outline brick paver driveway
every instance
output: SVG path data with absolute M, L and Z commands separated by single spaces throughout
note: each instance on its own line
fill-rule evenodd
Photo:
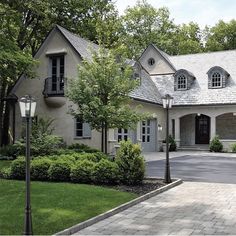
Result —
M 202 178 L 204 182 L 200 182 L 194 171 L 193 174 L 198 181 L 197 183 L 192 179 L 176 187 L 128 209 L 122 212 L 78 232 L 81 235 L 95 234 L 102 235 L 190 235 L 236 235 L 236 184 L 227 183 L 227 174 L 226 163 L 230 160 L 219 159 L 219 167 L 216 171 L 216 165 L 212 164 L 212 170 L 210 164 L 203 166 L 197 161 L 196 168 L 204 168 L 207 166 L 208 170 L 204 170 L 204 172 L 211 172 L 218 173 L 218 179 L 214 182 L 209 174 L 210 181 L 207 181 L 207 175 Z M 186 165 L 182 164 L 182 174 L 189 171 Z M 220 167 L 221 166 L 224 174 L 223 181 L 220 181 Z M 191 171 L 195 170 L 193 165 L 194 160 L 191 165 Z M 211 158 L 204 161 L 212 163 Z M 229 169 L 229 175 L 232 174 L 230 167 Z M 181 169 L 179 166 L 178 175 Z M 174 158 L 171 161 L 173 165 Z M 174 167 L 172 164 L 172 172 Z M 233 164 L 235 161 L 231 160 Z M 189 175 L 185 178 L 188 179 Z M 175 159 L 180 161 L 181 159 Z

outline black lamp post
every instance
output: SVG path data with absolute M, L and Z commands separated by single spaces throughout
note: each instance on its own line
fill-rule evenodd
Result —
M 172 107 L 173 99 L 169 94 L 167 94 L 162 98 L 163 104 L 163 108 L 166 109 L 166 160 L 165 173 L 164 182 L 167 183 L 171 183 L 170 169 L 169 160 L 169 109 L 173 108 Z
M 30 128 L 31 118 L 34 117 L 35 110 L 36 106 L 36 101 L 31 96 L 27 95 L 26 95 L 19 100 L 21 115 L 24 118 L 26 118 L 26 189 L 25 216 L 24 231 L 24 235 L 31 235 L 33 234 L 32 227 L 31 206 L 30 201 Z

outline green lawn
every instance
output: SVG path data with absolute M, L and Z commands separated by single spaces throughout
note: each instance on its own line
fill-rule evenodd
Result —
M 129 193 L 122 192 L 112 189 L 89 185 L 62 183 L 32 182 L 32 205 L 33 233 L 46 235 L 55 233 L 99 214 L 115 207 L 130 200 L 134 199 L 137 195 Z M 24 181 L 17 181 L 0 179 L 0 235 L 16 235 L 23 233 L 24 211 L 24 202 L 25 186 Z
M 11 162 L 13 161 L 9 160 L 0 160 L 0 170 L 4 168 L 5 168 L 9 167 Z

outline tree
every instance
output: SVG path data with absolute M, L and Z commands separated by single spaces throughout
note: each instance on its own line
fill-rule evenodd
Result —
M 13 41 L 8 39 L 1 31 L 0 33 L 0 145 L 4 145 L 8 143 L 8 138 L 9 116 L 9 103 L 6 103 L 4 99 L 8 96 L 11 90 L 19 75 L 23 73 L 30 78 L 32 75 L 32 68 L 34 67 L 35 63 L 30 54 L 21 51 L 21 50 Z
M 142 1 L 138 1 L 134 7 L 128 7 L 125 12 L 123 19 L 124 32 L 121 39 L 123 43 L 127 48 L 128 56 L 131 58 L 138 58 L 143 51 L 150 43 L 154 43 L 163 50 L 169 52 L 171 41 L 172 35 L 175 29 L 174 23 L 170 19 L 170 15 L 168 9 L 164 8 L 157 9 L 148 3 L 144 0 Z
M 109 0 L 50 0 L 0 0 L 0 4 L 1 14 L 4 26 L 4 32 L 8 35 L 14 36 L 20 49 L 24 49 L 26 48 L 30 49 L 33 56 L 49 31 L 55 24 L 59 24 L 73 32 L 78 34 L 92 41 L 96 42 L 97 38 L 97 30 L 96 32 L 97 21 L 104 15 L 110 12 L 114 4 Z
M 78 109 L 71 110 L 76 117 L 81 117 L 83 121 L 89 123 L 92 129 L 96 129 L 97 131 L 101 131 L 102 137 L 102 145 L 101 149 L 107 153 L 107 132 L 109 128 L 127 128 L 131 127 L 144 117 L 135 110 L 131 108 L 129 104 L 130 100 L 129 93 L 137 86 L 137 82 L 132 79 L 132 70 L 121 56 L 117 57 L 110 49 L 110 51 L 100 48 L 99 52 L 93 52 L 92 61 L 84 60 L 83 63 L 79 65 L 78 74 L 78 78 L 71 80 L 68 87 L 67 93 L 66 93 L 69 99 L 78 106 Z
M 225 22 L 221 20 L 212 28 L 206 27 L 205 30 L 205 41 L 206 39 L 205 51 L 216 51 L 223 50 L 236 49 L 236 20 L 232 20 L 228 23 Z
M 203 51 L 202 34 L 202 32 L 198 24 L 193 22 L 188 23 L 190 24 L 183 24 L 177 27 L 176 25 L 176 30 L 174 34 L 175 35 L 172 39 L 172 54 L 179 55 L 195 53 L 198 53 Z

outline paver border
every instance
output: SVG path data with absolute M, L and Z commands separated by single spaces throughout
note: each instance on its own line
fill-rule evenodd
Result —
M 53 235 L 70 235 L 75 233 L 100 221 L 116 214 L 128 208 L 148 199 L 152 197 L 170 189 L 181 184 L 183 181 L 180 179 L 173 179 L 173 182 L 162 187 L 158 189 L 152 191 L 146 194 L 132 200 L 119 206 L 99 215 L 80 223 L 73 226 L 57 233 Z M 159 178 L 155 178 L 150 177 L 145 179 L 157 179 Z

